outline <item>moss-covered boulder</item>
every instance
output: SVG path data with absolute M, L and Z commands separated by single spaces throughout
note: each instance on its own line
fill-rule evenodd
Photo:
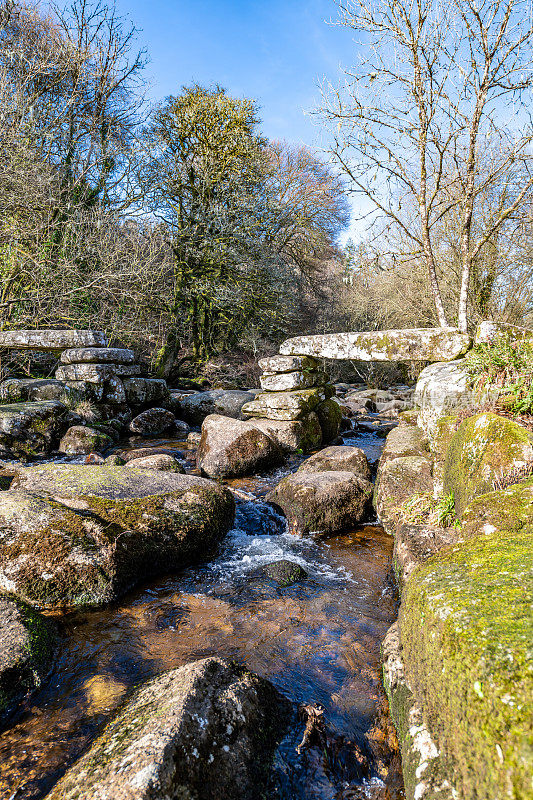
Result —
M 34 609 L 19 600 L 4 594 L 0 594 L 0 727 L 6 721 L 22 699 L 40 687 L 43 679 L 49 669 L 56 643 L 56 629 L 54 623 L 44 617 Z
M 320 446 L 322 442 L 322 430 L 318 417 L 315 412 L 311 412 L 300 419 L 291 421 L 254 418 L 250 420 L 253 425 L 274 440 L 284 453 L 306 453 Z
M 456 512 L 459 517 L 471 499 L 494 489 L 495 480 L 502 480 L 533 463 L 533 437 L 528 430 L 511 420 L 492 413 L 483 413 L 470 417 L 463 421 L 451 439 L 446 452 L 443 477 L 443 485 L 445 493 L 454 493 Z
M 346 445 L 344 446 L 331 446 L 324 448 L 307 459 L 300 465 L 298 472 L 348 471 L 353 473 L 367 480 L 371 480 L 371 473 L 368 461 L 364 452 L 359 448 L 352 446 Z
M 56 446 L 61 434 L 65 430 L 64 419 L 68 409 L 59 401 L 38 401 L 0 405 L 0 447 L 16 457 L 27 459 L 50 452 Z
M 401 507 L 412 495 L 420 493 L 433 493 L 432 459 L 428 456 L 420 455 L 408 455 L 410 456 L 391 457 L 384 462 L 380 461 L 374 492 L 374 504 L 380 521 L 387 532 L 393 535 L 401 516 Z
M 523 800 L 531 797 L 531 776 L 533 768 L 532 728 L 533 664 L 530 650 L 533 639 L 533 619 L 531 614 L 533 561 L 533 520 L 515 530 L 478 527 L 476 536 L 441 552 L 416 570 L 403 591 L 400 618 L 401 643 L 408 682 L 422 706 L 426 723 L 441 755 L 441 776 L 453 786 L 461 800 L 491 800 L 508 797 Z M 485 505 L 502 503 L 502 497 L 483 496 Z
M 389 702 L 389 709 L 395 726 L 401 753 L 406 800 L 456 800 L 459 796 L 442 770 L 440 753 L 425 722 L 423 711 L 408 682 L 406 675 L 398 620 L 389 629 L 382 644 L 383 683 Z
M 70 455 L 88 454 L 94 452 L 100 453 L 110 448 L 113 444 L 113 439 L 106 434 L 94 428 L 80 425 L 76 425 L 69 428 L 60 441 L 58 449 L 61 452 Z
M 268 501 L 281 508 L 287 519 L 290 532 L 304 534 L 327 535 L 353 527 L 362 521 L 369 511 L 373 484 L 349 471 L 328 471 L 326 472 L 305 472 L 293 474 L 284 478 L 267 497 Z
M 206 658 L 154 678 L 138 688 L 86 754 L 72 767 L 47 796 L 48 800 L 154 800 L 166 798 L 178 800 L 231 800 L 260 800 L 266 796 L 269 770 L 275 749 L 290 719 L 291 706 L 269 682 L 238 665 L 213 658 Z
M 322 439 L 325 444 L 335 439 L 339 434 L 343 414 L 339 405 L 332 397 L 317 405 L 316 411 L 320 424 L 322 432 Z
M 250 422 L 238 420 L 219 415 L 210 415 L 203 421 L 201 438 L 197 453 L 197 466 L 203 473 L 212 477 L 239 477 L 280 465 L 284 460 L 284 453 L 273 439 Z
M 168 573 L 209 555 L 232 525 L 234 517 L 234 502 L 230 491 L 215 483 L 198 477 L 125 466 L 121 467 L 50 464 L 26 469 L 17 475 L 9 491 L 0 493 L 0 587 L 30 602 L 45 607 L 61 607 L 102 604 L 118 598 L 133 586 L 153 575 Z
M 415 569 L 434 555 L 443 547 L 456 542 L 461 535 L 459 531 L 453 528 L 447 528 L 430 525 L 404 523 L 399 525 L 394 532 L 393 566 L 398 583 L 402 588 Z
M 415 424 L 411 425 L 405 423 L 393 429 L 387 436 L 380 460 L 380 464 L 384 465 L 388 460 L 402 457 L 415 456 L 429 457 L 429 441 L 427 436 L 423 430 Z

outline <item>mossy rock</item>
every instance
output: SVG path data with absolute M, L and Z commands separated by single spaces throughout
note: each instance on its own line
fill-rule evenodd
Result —
M 396 457 L 391 457 L 383 463 L 380 461 L 374 492 L 374 505 L 380 521 L 388 533 L 393 535 L 401 516 L 401 505 L 413 495 L 419 493 L 432 493 L 433 489 L 432 460 L 428 455 L 412 455 Z
M 459 518 L 468 504 L 474 497 L 492 491 L 494 479 L 503 478 L 516 470 L 533 463 L 533 437 L 525 428 L 511 420 L 493 413 L 484 413 L 470 417 L 463 421 L 451 439 L 447 449 L 443 477 L 443 486 L 445 494 L 454 493 L 456 514 Z
M 338 403 L 332 399 L 332 397 L 317 405 L 316 411 L 320 424 L 322 432 L 322 441 L 325 444 L 335 439 L 339 434 L 342 417 L 342 411 Z
M 217 483 L 192 476 L 126 466 L 121 467 L 50 464 L 23 470 L 15 479 L 10 490 L 0 494 L 0 526 L 3 531 L 4 543 L 0 553 L 0 585 L 29 602 L 45 607 L 96 606 L 115 600 L 140 581 L 154 575 L 165 574 L 211 554 L 234 521 L 234 502 L 231 493 Z
M 268 796 L 268 777 L 274 753 L 291 719 L 292 706 L 269 682 L 238 665 L 213 658 L 206 658 L 162 674 L 140 685 L 122 705 L 117 714 L 88 750 L 66 773 L 47 796 L 48 800 L 103 800 L 109 798 L 136 800 L 211 800 L 216 797 L 222 800 L 261 800 Z
M 0 726 L 4 724 L 22 699 L 40 687 L 50 666 L 57 639 L 55 624 L 25 603 L 8 595 L 0 593 Z
M 267 497 L 268 502 L 280 507 L 286 517 L 291 532 L 301 534 L 327 535 L 348 529 L 363 521 L 369 510 L 373 484 L 349 471 L 327 471 L 325 472 L 303 472 L 289 475 L 283 479 Z
M 476 536 L 455 545 L 431 558 L 413 573 L 403 592 L 400 613 L 401 640 L 407 681 L 423 710 L 424 720 L 440 753 L 439 766 L 441 780 L 454 786 L 460 800 L 526 800 L 532 798 L 531 777 L 533 769 L 533 732 L 532 728 L 533 664 L 531 649 L 533 638 L 532 614 L 533 522 L 530 518 L 517 530 L 479 526 Z M 486 495 L 479 501 L 490 502 L 492 496 Z M 496 506 L 505 499 L 495 498 Z

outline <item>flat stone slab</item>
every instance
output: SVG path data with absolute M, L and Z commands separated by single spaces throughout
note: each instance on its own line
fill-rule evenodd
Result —
M 252 417 L 257 417 L 275 420 L 297 420 L 308 414 L 327 398 L 327 393 L 324 387 L 314 388 L 314 389 L 286 392 L 271 392 L 260 394 L 252 401 L 245 404 L 242 408 L 243 413 Z
M 328 377 L 325 372 L 317 371 L 295 371 L 283 373 L 264 373 L 260 378 L 261 389 L 268 391 L 287 391 L 311 388 L 324 385 L 328 382 Z
M 104 347 L 108 344 L 105 332 L 92 330 L 68 330 L 38 329 L 36 330 L 16 330 L 0 332 L 0 348 L 38 350 L 42 351 L 55 350 L 64 350 L 75 347 Z
M 419 328 L 392 330 L 342 333 L 297 337 L 286 340 L 279 349 L 282 355 L 311 355 L 311 356 L 362 361 L 420 361 L 441 362 L 450 361 L 459 357 L 470 349 L 472 341 L 469 335 L 461 333 L 455 328 Z
M 287 356 L 277 355 L 275 356 L 262 358 L 258 362 L 260 368 L 266 373 L 283 373 L 304 370 L 313 370 L 318 368 L 318 361 L 307 356 Z
M 65 364 L 88 363 L 103 363 L 126 364 L 133 364 L 135 360 L 135 355 L 133 351 L 129 349 L 100 347 L 86 347 L 82 348 L 74 348 L 63 351 L 59 360 Z
M 91 383 L 101 383 L 117 376 L 123 377 L 127 377 L 139 375 L 141 371 L 140 365 L 134 364 L 127 365 L 117 364 L 80 363 L 61 366 L 56 370 L 56 379 L 63 381 L 85 381 Z

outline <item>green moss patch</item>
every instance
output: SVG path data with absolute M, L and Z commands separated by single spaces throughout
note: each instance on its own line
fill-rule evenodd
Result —
M 457 787 L 461 800 L 530 799 L 533 764 L 533 739 L 531 698 L 533 694 L 533 622 L 531 613 L 533 557 L 533 523 L 531 519 L 517 530 L 478 530 L 478 536 L 441 552 L 416 570 L 404 590 L 400 615 L 401 638 L 407 679 L 423 709 L 424 719 L 441 753 L 442 777 Z
M 470 417 L 463 421 L 451 439 L 447 449 L 443 477 L 444 490 L 446 494 L 454 493 L 456 512 L 460 517 L 468 503 L 476 496 L 490 492 L 493 488 L 493 481 L 511 471 L 533 460 L 533 440 L 530 433 L 524 428 L 511 420 L 492 413 L 485 413 Z

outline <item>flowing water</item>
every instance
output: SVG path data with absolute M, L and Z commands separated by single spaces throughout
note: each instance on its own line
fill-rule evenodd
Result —
M 225 539 L 216 559 L 142 586 L 110 609 L 72 613 L 61 619 L 61 644 L 55 665 L 40 694 L 34 695 L 11 727 L 0 735 L 0 797 L 12 800 L 36 800 L 43 797 L 65 770 L 88 746 L 135 683 L 209 654 L 238 660 L 270 680 L 295 703 L 322 704 L 331 746 L 329 754 L 314 748 L 296 753 L 304 725 L 296 722 L 278 750 L 269 796 L 292 800 L 327 800 L 369 797 L 399 800 L 403 797 L 397 749 L 381 685 L 379 645 L 396 616 L 398 600 L 391 573 L 392 540 L 377 524 L 369 524 L 325 540 L 297 538 L 286 533 L 284 519 L 261 499 L 298 460 L 287 469 L 267 475 L 228 482 L 238 497 L 235 527 Z M 309 578 L 283 589 L 263 575 L 261 566 L 282 558 L 301 564 Z M 365 448 L 371 462 L 378 458 L 382 442 L 375 434 L 347 432 L 345 442 Z M 373 770 L 362 783 L 351 766 L 350 753 L 355 745 L 370 757 Z M 165 439 L 151 444 L 186 451 L 184 443 Z M 193 451 L 185 455 L 192 464 Z

